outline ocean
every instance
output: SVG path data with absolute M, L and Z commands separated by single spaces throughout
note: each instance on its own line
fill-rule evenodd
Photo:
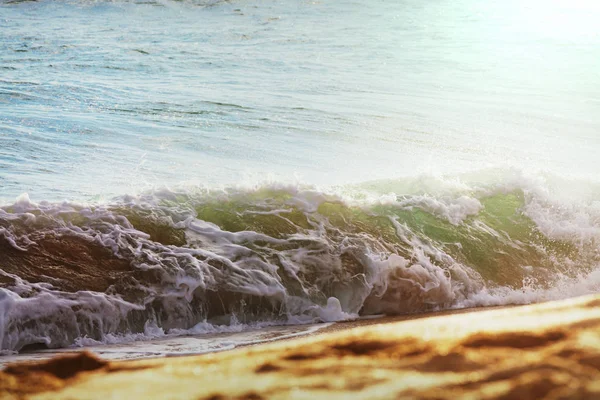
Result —
M 0 0 L 0 349 L 5 355 L 27 350 L 111 344 L 222 333 L 230 336 L 206 348 L 228 348 L 233 332 L 238 343 L 311 331 L 297 326 L 374 316 L 425 312 L 456 308 L 530 303 L 599 292 L 600 281 L 600 3 L 582 0 L 539 0 L 488 2 L 474 0 L 334 1 L 176 1 Z

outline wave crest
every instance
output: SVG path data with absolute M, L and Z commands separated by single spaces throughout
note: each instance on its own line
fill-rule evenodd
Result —
M 34 203 L 23 195 L 14 204 L 0 208 L 0 320 L 2 349 L 17 350 L 40 343 L 49 347 L 69 346 L 86 338 L 99 341 L 108 336 L 144 333 L 148 326 L 180 333 L 203 322 L 217 325 L 263 321 L 297 323 L 346 319 L 357 315 L 408 313 L 442 308 L 531 301 L 557 297 L 558 282 L 574 289 L 562 291 L 565 296 L 596 289 L 593 283 L 584 287 L 576 283 L 594 276 L 599 256 L 600 220 L 593 204 L 557 208 L 548 194 L 526 185 L 501 185 L 483 188 L 463 186 L 453 192 L 397 194 L 354 191 L 352 196 L 323 192 L 310 188 L 271 185 L 249 190 L 190 192 L 159 191 L 139 197 L 126 196 L 109 205 Z

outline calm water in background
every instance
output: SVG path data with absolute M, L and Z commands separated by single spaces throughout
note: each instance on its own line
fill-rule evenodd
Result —
M 9 202 L 25 191 L 35 200 L 100 200 L 164 185 L 227 185 L 266 179 L 332 185 L 422 174 L 449 174 L 500 166 L 594 179 L 600 170 L 600 5 L 593 1 L 511 1 L 495 3 L 470 0 L 434 1 L 333 1 L 125 2 L 53 1 L 0 3 L 0 200 Z

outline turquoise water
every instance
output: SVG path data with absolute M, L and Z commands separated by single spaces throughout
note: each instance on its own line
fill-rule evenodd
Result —
M 401 314 L 462 307 L 529 303 L 600 292 L 600 5 L 593 1 L 508 1 L 494 4 L 474 0 L 396 1 L 0 1 L 0 352 L 162 339 L 192 334 L 237 332 L 274 325 L 306 324 L 385 314 Z
M 8 202 L 26 191 L 35 200 L 95 200 L 176 184 L 215 186 L 269 180 L 329 185 L 426 174 L 453 174 L 490 167 L 512 167 L 594 178 L 599 170 L 600 124 L 600 7 L 594 1 L 512 1 L 495 4 L 463 0 L 459 1 L 337 2 L 272 1 L 248 2 L 191 1 L 131 2 L 79 1 L 1 2 L 0 12 L 0 197 Z

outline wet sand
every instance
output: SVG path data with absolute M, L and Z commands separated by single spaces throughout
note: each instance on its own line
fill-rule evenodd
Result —
M 494 307 L 480 307 L 474 308 L 452 309 L 420 313 L 409 314 L 390 316 L 384 316 L 368 317 L 350 321 L 344 321 L 329 325 L 310 334 L 313 335 L 332 332 L 336 332 L 359 327 L 366 326 L 408 321 L 420 319 L 433 318 L 443 316 L 494 310 L 499 309 L 518 307 L 518 306 L 496 306 Z

